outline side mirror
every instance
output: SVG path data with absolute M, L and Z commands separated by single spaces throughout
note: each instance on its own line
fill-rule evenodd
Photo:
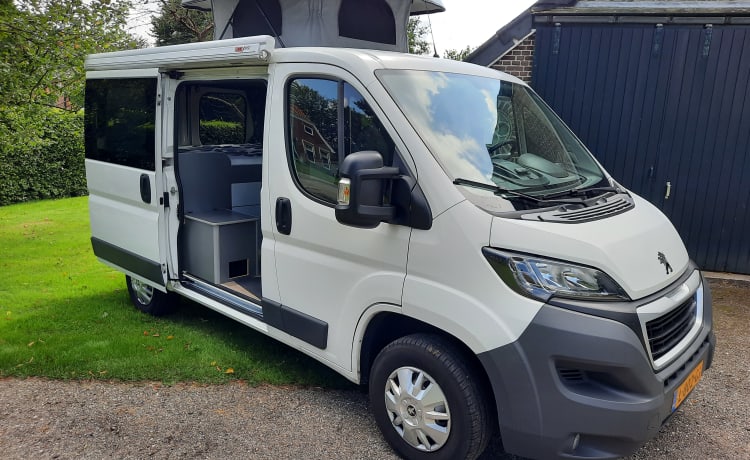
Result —
M 339 222 L 347 225 L 364 228 L 375 228 L 382 222 L 388 222 L 394 220 L 396 213 L 396 208 L 391 204 L 384 204 L 383 199 L 384 193 L 390 182 L 400 176 L 399 169 L 395 167 L 385 167 L 381 153 L 374 151 L 360 151 L 349 155 L 344 159 L 339 168 L 340 177 L 338 192 L 338 203 L 335 208 L 336 217 Z

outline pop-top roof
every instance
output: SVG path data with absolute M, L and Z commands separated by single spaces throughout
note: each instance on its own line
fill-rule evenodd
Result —
M 408 50 L 407 24 L 410 15 L 429 14 L 444 11 L 443 0 L 182 0 L 183 7 L 213 12 L 215 27 L 215 39 L 225 39 L 263 35 L 275 36 L 277 46 L 284 47 L 313 46 L 365 48 L 404 52 Z

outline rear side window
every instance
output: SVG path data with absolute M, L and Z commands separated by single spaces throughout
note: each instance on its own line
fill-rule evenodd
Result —
M 244 96 L 234 93 L 209 93 L 201 96 L 199 107 L 199 136 L 202 145 L 236 144 L 242 144 L 246 142 L 247 132 L 247 103 Z
M 133 79 L 88 80 L 86 84 L 85 111 L 85 142 L 86 158 L 118 164 L 151 171 L 155 170 L 155 133 L 157 80 L 153 78 L 137 78 Z

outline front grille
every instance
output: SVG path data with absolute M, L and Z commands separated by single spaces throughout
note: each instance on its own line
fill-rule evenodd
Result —
M 696 295 L 693 296 L 676 308 L 662 316 L 646 323 L 646 329 L 653 360 L 656 361 L 667 353 L 683 339 L 689 332 L 696 320 L 697 306 Z

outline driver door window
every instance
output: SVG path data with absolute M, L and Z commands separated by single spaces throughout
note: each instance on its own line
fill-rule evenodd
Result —
M 356 151 L 373 150 L 380 152 L 386 165 L 392 164 L 395 147 L 393 142 L 365 99 L 355 88 L 343 81 L 317 78 L 294 79 L 288 86 L 287 105 L 289 141 L 288 150 L 295 179 L 299 187 L 309 195 L 325 204 L 336 204 L 338 188 L 338 166 L 345 156 Z

